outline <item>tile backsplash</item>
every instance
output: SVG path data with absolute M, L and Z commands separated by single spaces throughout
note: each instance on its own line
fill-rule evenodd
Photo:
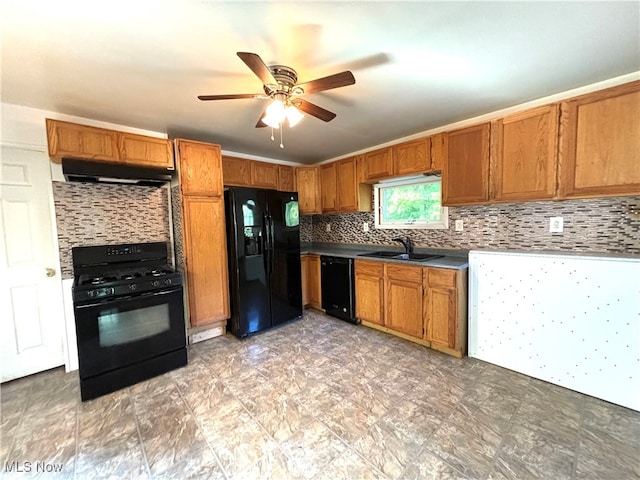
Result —
M 71 247 L 134 242 L 170 242 L 170 224 L 167 188 L 84 183 L 53 182 L 53 189 L 59 245 L 62 278 L 71 278 L 73 274 Z
M 368 212 L 304 217 L 301 233 L 302 241 L 380 245 L 399 245 L 391 239 L 400 236 L 409 236 L 417 247 L 461 249 L 503 249 L 625 253 L 640 254 L 640 196 L 574 200 L 519 203 L 457 207 L 449 207 L 449 230 L 406 230 L 374 229 L 374 213 Z M 564 217 L 564 233 L 549 233 L 549 217 Z M 463 220 L 464 229 L 461 233 L 454 230 L 455 220 Z M 363 222 L 369 222 L 369 232 L 363 232 Z M 326 227 L 329 222 L 331 231 L 327 232 Z

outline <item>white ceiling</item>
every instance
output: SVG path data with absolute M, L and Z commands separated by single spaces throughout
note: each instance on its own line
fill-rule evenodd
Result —
M 304 2 L 110 1 L 2 1 L 2 101 L 221 144 L 224 150 L 305 163 L 337 157 L 385 142 L 545 96 L 640 70 L 640 2 Z M 357 79 L 355 85 L 303 97 L 338 114 L 329 124 L 309 116 L 294 129 L 284 128 L 284 150 L 270 140 L 270 129 L 253 128 L 266 104 L 264 100 L 250 99 L 200 102 L 197 94 L 262 93 L 262 83 L 235 54 L 239 51 L 258 53 L 267 64 L 283 64 L 296 68 L 300 83 L 349 69 Z

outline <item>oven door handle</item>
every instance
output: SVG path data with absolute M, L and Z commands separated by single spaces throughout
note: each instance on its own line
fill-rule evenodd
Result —
M 74 307 L 77 309 L 81 309 L 95 307 L 124 300 L 137 299 L 142 299 L 151 297 L 159 295 L 165 295 L 175 293 L 180 291 L 182 287 L 177 287 L 175 288 L 139 294 L 137 295 L 130 295 L 114 297 L 103 300 L 95 303 L 87 304 L 75 305 Z

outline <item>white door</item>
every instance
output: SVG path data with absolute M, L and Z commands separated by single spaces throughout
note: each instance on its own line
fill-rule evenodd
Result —
M 0 381 L 6 381 L 62 365 L 64 361 L 63 343 L 64 325 L 61 279 L 57 270 L 58 262 L 52 217 L 52 191 L 49 159 L 45 152 L 2 145 L 0 163 Z

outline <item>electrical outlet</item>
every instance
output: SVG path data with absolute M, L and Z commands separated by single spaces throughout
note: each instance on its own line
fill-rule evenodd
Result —
M 563 231 L 563 217 L 551 217 L 550 220 L 549 227 L 549 231 L 552 233 L 562 233 Z
M 331 232 L 331 225 L 332 224 L 328 223 L 326 225 L 326 232 Z
M 455 220 L 455 231 L 458 232 L 462 232 L 464 229 L 463 220 Z
M 363 228 L 362 226 L 363 232 L 369 232 L 369 226 L 368 222 L 363 222 Z

